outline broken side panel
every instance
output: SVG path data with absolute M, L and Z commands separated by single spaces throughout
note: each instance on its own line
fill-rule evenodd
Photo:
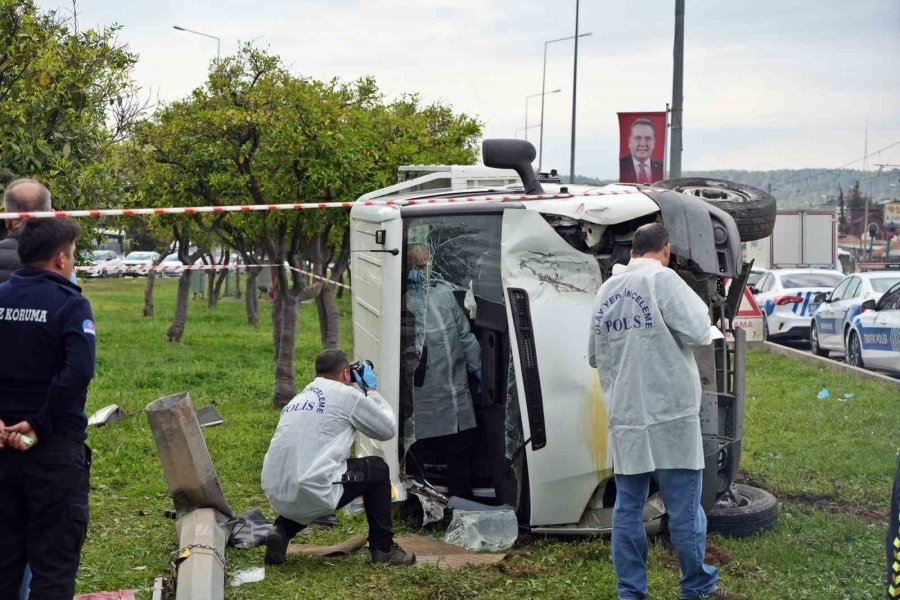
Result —
M 532 438 L 537 408 L 529 397 L 529 386 L 523 375 L 527 362 L 537 365 L 543 416 L 543 446 L 526 448 L 530 492 L 531 526 L 578 523 L 599 481 L 612 474 L 607 461 L 607 415 L 597 371 L 588 365 L 587 348 L 593 301 L 601 282 L 600 268 L 594 258 L 573 248 L 557 234 L 540 213 L 525 210 L 506 212 L 503 219 L 501 272 L 504 288 L 527 302 L 530 332 L 518 331 L 516 325 L 524 317 L 513 315 L 511 301 L 509 309 L 510 338 L 525 438 Z M 519 338 L 527 336 L 533 341 L 522 345 Z

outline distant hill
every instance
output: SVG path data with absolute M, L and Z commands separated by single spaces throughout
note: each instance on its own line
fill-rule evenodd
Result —
M 900 168 L 873 171 L 826 169 L 809 169 L 762 171 L 730 170 L 698 171 L 687 171 L 684 177 L 707 177 L 731 180 L 764 189 L 770 188 L 780 207 L 789 208 L 815 206 L 837 198 L 839 183 L 843 190 L 845 200 L 849 198 L 849 187 L 859 185 L 861 194 L 870 196 L 874 201 L 889 199 L 900 199 Z M 576 183 L 594 184 L 609 183 L 611 181 L 583 176 L 576 176 Z

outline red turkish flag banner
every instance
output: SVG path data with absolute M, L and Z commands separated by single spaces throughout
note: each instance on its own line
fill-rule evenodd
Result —
M 624 183 L 652 184 L 665 178 L 664 167 L 666 132 L 666 111 L 659 112 L 630 112 L 618 113 L 620 136 L 619 165 L 619 182 Z

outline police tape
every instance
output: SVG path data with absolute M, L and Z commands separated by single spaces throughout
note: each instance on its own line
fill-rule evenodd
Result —
M 333 209 L 348 209 L 357 206 L 391 206 L 396 207 L 439 204 L 532 201 L 586 197 L 625 195 L 641 192 L 660 192 L 669 190 L 650 188 L 639 188 L 630 186 L 626 189 L 600 190 L 575 193 L 501 195 L 496 196 L 437 197 L 394 200 L 361 200 L 346 202 L 298 203 L 288 204 L 238 205 L 220 205 L 214 206 L 113 209 L 72 210 L 0 213 L 0 220 L 18 220 L 48 218 L 99 218 L 103 217 L 214 214 L 242 212 L 295 211 Z
M 277 268 L 281 266 L 290 270 L 324 282 L 331 285 L 351 289 L 351 286 L 338 282 L 306 270 L 289 265 L 267 264 L 227 264 L 223 265 L 215 264 L 187 265 L 163 265 L 125 265 L 106 267 L 102 265 L 82 266 L 75 266 L 76 271 L 89 273 L 96 272 L 105 272 L 111 275 L 144 275 L 152 271 L 165 273 L 180 274 L 185 271 L 208 271 L 245 270 L 249 268 Z

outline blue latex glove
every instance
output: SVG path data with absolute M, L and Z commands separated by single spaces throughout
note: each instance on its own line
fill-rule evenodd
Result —
M 378 385 L 377 378 L 371 365 L 367 363 L 363 363 L 363 371 L 361 376 L 355 371 L 352 372 L 353 377 L 358 386 L 364 391 L 371 389 L 377 389 Z
M 482 373 L 480 368 L 475 370 L 472 374 L 475 379 L 476 379 L 478 383 L 476 389 L 476 394 L 480 394 L 482 390 L 481 380 L 482 378 Z

